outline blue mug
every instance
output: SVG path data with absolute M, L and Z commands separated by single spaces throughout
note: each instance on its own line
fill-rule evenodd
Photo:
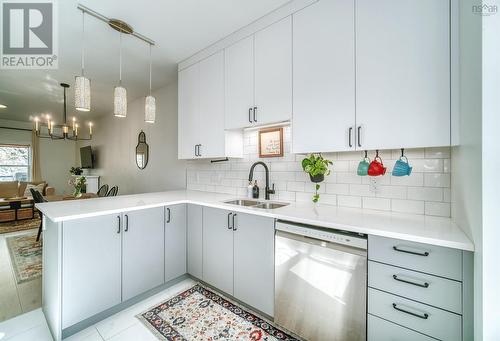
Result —
M 394 176 L 408 176 L 411 174 L 412 168 L 409 164 L 407 158 L 403 156 L 399 159 L 396 162 L 393 169 L 392 174 Z
M 366 157 L 358 164 L 357 173 L 358 176 L 367 176 L 368 174 L 368 170 L 370 163 L 370 159 Z

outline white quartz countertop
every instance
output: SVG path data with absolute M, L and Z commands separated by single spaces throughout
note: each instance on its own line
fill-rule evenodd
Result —
M 474 245 L 462 230 L 449 218 L 435 217 L 351 208 L 342 208 L 325 204 L 315 204 L 311 202 L 293 202 L 287 206 L 271 210 L 237 206 L 222 202 L 237 198 L 233 195 L 196 191 L 181 190 L 172 191 L 90 199 L 62 201 L 36 204 L 37 208 L 48 218 L 55 222 L 59 222 L 102 215 L 182 203 L 195 204 L 245 213 L 249 213 L 294 222 L 354 232 L 424 243 L 470 251 L 474 251 Z

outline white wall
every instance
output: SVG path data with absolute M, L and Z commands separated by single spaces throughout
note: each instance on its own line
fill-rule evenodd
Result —
M 40 139 L 40 153 L 41 175 L 43 180 L 47 181 L 50 186 L 55 188 L 57 194 L 70 193 L 71 190 L 67 183 L 69 176 L 69 169 L 76 164 L 75 152 L 76 144 L 72 141 L 61 141 L 46 139 Z M 0 129 L 0 144 L 20 144 L 31 145 L 31 131 L 24 131 L 5 129 Z M 32 127 L 30 123 L 4 120 L 0 120 L 0 126 L 12 127 L 30 129 Z
M 482 340 L 482 307 L 483 297 L 482 288 L 483 266 L 483 243 L 482 214 L 481 145 L 481 16 L 472 13 L 472 5 L 476 3 L 471 0 L 460 0 L 460 56 L 459 71 L 460 75 L 459 106 L 460 117 L 459 132 L 460 146 L 452 148 L 452 217 L 474 242 L 476 251 L 474 255 L 474 323 L 475 340 Z
M 482 62 L 482 104 L 483 114 L 482 127 L 483 131 L 482 138 L 483 147 L 482 174 L 483 190 L 482 194 L 483 212 L 483 241 L 482 245 L 483 261 L 483 340 L 500 340 L 500 325 L 499 321 L 500 311 L 500 293 L 498 289 L 500 284 L 500 273 L 499 268 L 500 250 L 498 246 L 500 238 L 500 202 L 499 197 L 500 179 L 498 174 L 500 170 L 500 137 L 499 133 L 500 123 L 500 43 L 499 39 L 500 27 L 500 13 L 483 18 Z M 490 5 L 495 5 L 500 9 L 500 0 L 484 2 Z
M 96 168 L 91 171 L 92 174 L 101 176 L 101 184 L 119 185 L 119 194 L 130 194 L 186 188 L 185 162 L 177 160 L 177 82 L 173 84 L 159 89 L 152 94 L 156 97 L 156 122 L 151 124 L 144 122 L 144 99 L 142 98 L 128 103 L 128 113 L 126 118 L 118 118 L 109 113 L 95 121 L 94 137 L 92 141 L 78 142 L 78 147 L 91 144 L 96 157 Z M 145 131 L 150 153 L 148 165 L 144 170 L 140 170 L 135 164 L 135 151 L 138 135 L 141 129 Z

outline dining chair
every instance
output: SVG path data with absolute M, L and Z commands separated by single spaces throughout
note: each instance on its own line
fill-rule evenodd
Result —
M 30 188 L 30 191 L 32 195 L 34 203 L 40 203 L 47 202 L 47 201 L 42 195 L 39 191 L 37 191 L 32 188 Z M 36 240 L 38 242 L 40 238 L 42 230 L 43 219 L 42 218 L 41 213 L 38 209 L 37 211 L 39 212 L 40 223 Z
M 99 196 L 97 197 L 103 197 L 107 196 L 108 191 L 109 189 L 109 185 L 107 184 L 103 184 L 99 189 L 96 194 Z
M 106 196 L 116 196 L 118 192 L 118 186 L 113 186 L 109 191 Z

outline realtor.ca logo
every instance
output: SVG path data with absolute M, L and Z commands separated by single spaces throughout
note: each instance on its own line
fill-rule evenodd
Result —
M 29 2 L 24 2 L 17 0 L 0 0 L 1 6 L 1 12 L 0 16 L 2 21 L 0 68 L 5 69 L 56 69 L 58 65 L 57 13 L 55 0 L 32 0 Z

